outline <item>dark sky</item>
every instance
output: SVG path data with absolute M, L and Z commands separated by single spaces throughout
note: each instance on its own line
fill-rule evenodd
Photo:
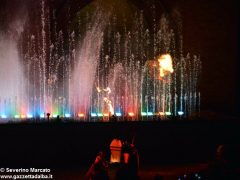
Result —
M 238 13 L 238 8 L 236 0 L 161 0 L 161 4 L 171 13 L 175 8 L 179 9 L 182 15 L 183 25 L 183 35 L 184 51 L 185 53 L 189 52 L 192 54 L 200 54 L 203 65 L 200 83 L 202 106 L 202 112 L 207 111 L 223 113 L 233 113 L 238 111 L 239 97 L 237 84 L 239 72 L 238 51 L 239 53 L 238 38 L 239 29 L 238 26 L 239 20 L 237 15 Z M 8 19 L 10 21 L 27 9 L 31 9 L 31 0 L 0 0 L 0 30 L 6 28 L 8 25 Z M 61 12 L 61 7 L 67 2 L 72 2 L 67 0 L 60 0 L 56 2 Z M 131 0 L 142 7 L 145 1 L 139 0 Z M 84 5 L 84 0 L 80 4 Z
M 185 51 L 189 50 L 190 52 L 199 53 L 203 64 L 200 86 L 202 94 L 202 108 L 205 110 L 230 113 L 237 111 L 237 101 L 239 100 L 237 97 L 237 77 L 238 71 L 237 63 L 238 59 L 237 56 L 238 48 L 237 43 L 238 25 L 237 6 L 238 8 L 236 1 L 230 0 L 210 0 L 212 1 L 204 0 L 195 1 L 191 0 L 185 0 L 182 4 L 183 15 L 184 43 Z

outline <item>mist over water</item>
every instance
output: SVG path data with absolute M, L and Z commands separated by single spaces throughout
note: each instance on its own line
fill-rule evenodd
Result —
M 13 112 L 18 112 L 21 108 L 25 109 L 27 99 L 26 94 L 25 87 L 26 87 L 24 74 L 23 73 L 23 68 L 21 64 L 19 53 L 16 40 L 10 37 L 5 36 L 2 34 L 0 34 L 0 63 L 1 61 L 0 68 L 0 80 L 1 84 L 0 93 L 0 113 L 4 114 L 5 115 L 9 115 Z
M 91 99 L 92 92 L 95 87 L 94 84 L 96 72 L 99 63 L 100 53 L 101 48 L 103 41 L 103 32 L 106 26 L 106 22 L 108 18 L 106 14 L 98 8 L 97 12 L 91 17 L 91 27 L 87 30 L 79 48 L 77 50 L 75 67 L 73 68 L 73 72 L 71 72 L 70 89 L 69 88 L 70 98 L 70 106 L 73 110 L 74 114 L 82 113 L 87 114 L 88 112 L 88 108 L 90 107 Z M 105 19 L 105 21 L 102 20 Z

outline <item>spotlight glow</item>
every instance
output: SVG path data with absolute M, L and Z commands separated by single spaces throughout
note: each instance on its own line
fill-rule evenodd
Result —
M 45 117 L 44 113 L 41 113 L 40 116 L 40 118 L 44 118 Z
M 147 112 L 148 117 L 149 116 L 153 116 L 153 112 Z
M 147 113 L 145 112 L 141 112 L 142 117 L 143 116 L 147 116 Z
M 132 116 L 133 118 L 134 114 L 133 112 L 129 112 L 128 114 L 131 118 Z
M 164 116 L 166 114 L 163 112 L 159 112 L 160 117 L 161 116 Z
M 66 118 L 70 118 L 71 116 L 71 114 L 67 113 L 65 115 Z
M 104 115 L 101 113 L 97 113 L 98 118 L 99 117 L 102 117 Z
M 164 113 L 168 116 L 172 115 L 172 113 L 170 112 L 166 112 Z
M 27 118 L 33 118 L 33 115 L 31 114 L 27 114 Z
M 104 113 L 103 115 L 104 117 L 108 117 L 110 115 L 108 113 Z
M 95 113 L 91 113 L 91 117 L 97 117 L 97 114 Z
M 53 118 L 57 118 L 58 115 L 57 114 L 53 114 Z M 66 113 L 65 116 L 66 118 Z
M 79 113 L 78 116 L 79 117 L 84 117 L 84 114 L 83 113 Z
M 20 117 L 24 119 L 25 117 L 26 119 L 26 115 L 22 114 Z
M 180 111 L 178 111 L 178 115 L 180 115 L 180 116 L 184 114 L 184 112 Z
M 1 114 L 1 118 L 6 119 L 7 117 L 7 116 L 3 114 L 2 116 Z
M 20 115 L 15 115 L 14 118 L 20 118 Z
M 119 117 L 123 115 L 119 112 L 117 112 L 116 115 L 118 117 Z

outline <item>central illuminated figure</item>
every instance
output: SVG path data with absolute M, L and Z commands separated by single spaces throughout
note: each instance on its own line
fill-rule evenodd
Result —
M 114 108 L 113 108 L 111 100 L 109 98 L 109 94 L 111 93 L 111 89 L 109 87 L 101 89 L 100 87 L 96 87 L 98 93 L 101 93 L 103 90 L 103 92 L 107 92 L 107 96 L 106 94 L 105 97 L 103 99 L 106 104 L 107 102 L 109 113 L 110 115 L 114 115 Z

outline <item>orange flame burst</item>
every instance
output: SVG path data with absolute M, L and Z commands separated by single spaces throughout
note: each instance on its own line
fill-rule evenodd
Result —
M 165 55 L 161 55 L 158 60 L 159 64 L 160 77 L 164 77 L 166 75 L 170 73 L 173 73 L 174 69 L 173 71 L 173 65 L 171 56 L 168 54 L 163 54 Z

